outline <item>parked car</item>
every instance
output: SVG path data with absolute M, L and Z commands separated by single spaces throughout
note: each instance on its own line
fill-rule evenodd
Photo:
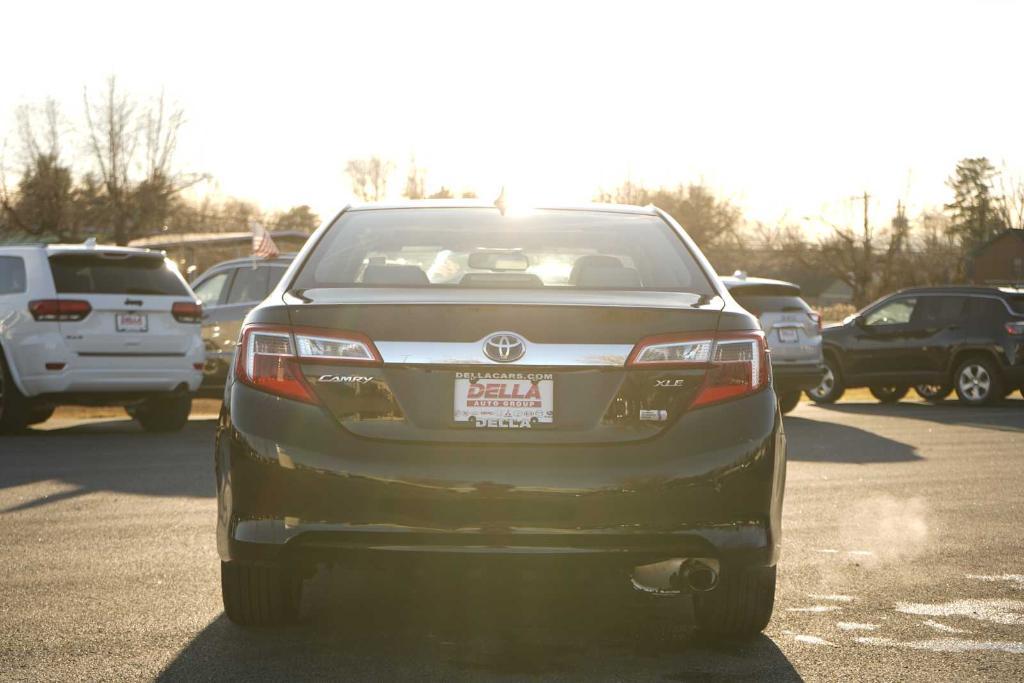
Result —
M 223 396 L 225 381 L 239 335 L 242 321 L 249 311 L 272 291 L 293 259 L 295 254 L 286 254 L 271 259 L 255 258 L 240 258 L 216 264 L 196 278 L 193 283 L 193 289 L 203 305 L 202 337 L 207 352 L 203 380 L 199 390 L 199 396 L 218 398 Z
M 838 400 L 846 388 L 867 386 L 877 399 L 883 402 L 899 401 L 912 386 L 926 400 L 940 401 L 955 390 L 960 400 L 971 405 L 985 405 L 1002 399 L 1016 388 L 1024 387 L 1024 289 L 991 287 L 948 286 L 907 289 L 885 297 L 845 320 L 841 325 L 826 327 L 823 334 L 826 372 L 821 384 L 807 393 L 814 400 L 826 404 Z
M 136 421 L 149 432 L 178 430 L 186 423 L 191 405 L 191 393 L 199 386 L 204 356 L 199 331 L 201 306 L 173 263 L 158 251 L 102 246 L 89 242 L 83 245 L 63 245 L 0 247 L 0 427 L 0 432 L 12 432 L 47 419 L 60 404 L 124 405 Z
M 403 563 L 443 559 L 462 568 L 473 561 L 542 562 L 557 568 L 585 560 L 588 576 L 614 566 L 627 586 L 630 578 L 648 590 L 693 595 L 698 627 L 712 634 L 753 634 L 766 626 L 773 608 L 785 471 L 785 440 L 758 319 L 735 304 L 695 244 L 668 215 L 654 208 L 597 206 L 510 211 L 484 205 L 427 202 L 409 205 L 349 208 L 314 234 L 276 290 L 247 316 L 217 431 L 215 455 L 222 590 L 226 616 L 240 624 L 269 624 L 286 620 L 298 610 L 302 580 L 317 562 L 355 563 L 366 554 Z M 669 568 L 659 582 L 651 565 Z
M 822 351 L 821 318 L 800 296 L 799 285 L 779 280 L 749 277 L 738 270 L 733 276 L 722 277 L 722 281 L 739 304 L 758 318 L 770 349 L 774 385 L 782 413 L 788 413 L 797 406 L 802 391 L 814 388 L 820 384 L 824 371 Z

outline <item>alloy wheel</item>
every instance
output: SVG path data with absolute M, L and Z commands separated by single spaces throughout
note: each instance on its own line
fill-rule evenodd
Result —
M 972 401 L 982 401 L 987 398 L 991 389 L 992 380 L 986 368 L 979 364 L 972 363 L 963 367 L 958 378 L 958 384 L 961 394 Z
M 829 395 L 833 389 L 835 384 L 835 377 L 831 368 L 826 366 L 825 371 L 818 386 L 808 391 L 814 398 L 823 399 Z

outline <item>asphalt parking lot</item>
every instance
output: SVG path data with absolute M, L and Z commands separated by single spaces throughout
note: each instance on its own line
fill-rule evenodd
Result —
M 802 403 L 785 421 L 790 447 L 783 556 L 775 616 L 765 635 L 747 643 L 708 644 L 693 633 L 685 602 L 647 599 L 606 584 L 602 577 L 475 573 L 470 576 L 417 575 L 389 565 L 370 578 L 341 570 L 319 573 L 307 586 L 302 623 L 281 631 L 243 630 L 222 616 L 214 532 L 215 504 L 211 466 L 212 417 L 195 417 L 180 436 L 146 435 L 127 419 L 91 418 L 55 420 L 25 435 L 0 439 L 0 517 L 3 527 L 0 561 L 0 680 L 394 679 L 725 680 L 754 677 L 765 680 L 1024 679 L 1024 401 L 1017 399 L 987 410 L 906 402 L 895 405 L 848 402 L 825 408 Z

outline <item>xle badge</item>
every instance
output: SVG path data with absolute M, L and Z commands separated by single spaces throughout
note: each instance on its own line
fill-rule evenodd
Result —
M 680 387 L 685 385 L 686 379 L 661 379 L 655 381 L 655 386 L 660 388 L 663 387 Z

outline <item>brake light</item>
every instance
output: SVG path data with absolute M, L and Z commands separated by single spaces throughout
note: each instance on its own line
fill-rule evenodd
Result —
M 317 403 L 318 399 L 302 374 L 301 361 L 367 365 L 379 365 L 382 361 L 371 341 L 358 333 L 300 329 L 256 324 L 243 328 L 235 369 L 237 379 L 246 385 L 279 396 L 308 403 Z
M 28 308 L 33 317 L 37 321 L 81 321 L 92 311 L 91 306 L 88 301 L 80 300 L 35 300 L 30 302 Z
M 1024 335 L 1024 321 L 1009 321 L 1005 323 L 1004 328 L 1008 334 L 1016 336 L 1019 335 Z
M 764 336 L 759 330 L 749 332 L 688 335 L 666 335 L 647 338 L 637 344 L 627 361 L 627 366 L 642 368 L 683 367 L 706 368 L 705 380 L 690 407 L 707 405 L 753 393 L 768 385 L 769 377 L 769 358 Z
M 202 316 L 202 305 L 194 302 L 174 302 L 171 311 L 175 320 L 181 323 L 197 324 L 201 322 Z

